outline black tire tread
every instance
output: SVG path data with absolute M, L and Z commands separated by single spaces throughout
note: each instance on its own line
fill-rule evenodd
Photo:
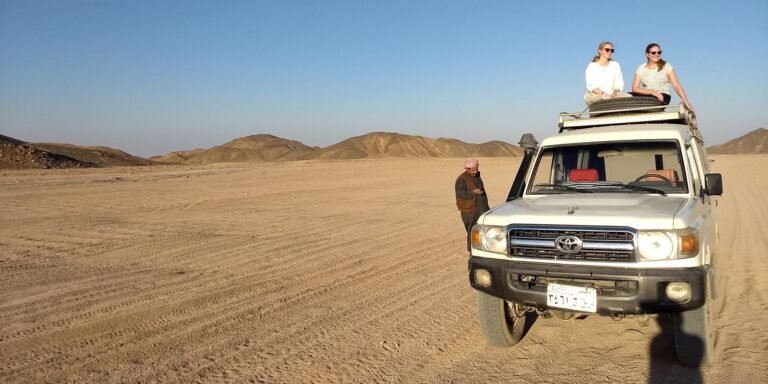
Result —
M 620 97 L 596 101 L 588 107 L 592 117 L 601 116 L 605 116 L 609 115 L 614 116 L 629 115 L 650 112 L 648 111 L 611 112 L 609 111 L 623 109 L 645 107 L 659 106 L 664 105 L 661 101 L 654 97 L 646 96 L 636 96 L 632 97 Z
M 660 106 L 664 104 L 655 97 L 647 96 L 635 96 L 633 97 L 620 97 L 601 100 L 597 101 L 589 106 L 589 111 L 603 111 L 616 109 L 633 108 L 639 107 Z
M 478 311 L 480 327 L 483 333 L 490 344 L 500 347 L 510 347 L 518 343 L 523 337 L 525 326 L 525 317 L 521 317 L 513 320 L 507 313 L 507 305 L 505 301 L 501 299 L 482 292 L 478 291 L 477 296 Z

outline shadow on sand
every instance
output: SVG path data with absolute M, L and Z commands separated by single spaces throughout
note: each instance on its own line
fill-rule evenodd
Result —
M 650 344 L 650 355 L 649 384 L 666 383 L 700 384 L 704 382 L 699 368 L 684 366 L 679 362 L 676 351 L 675 332 L 679 332 L 680 342 L 685 343 L 689 350 L 703 351 L 703 341 L 696 336 L 683 333 L 681 329 L 681 324 L 676 324 L 671 317 L 662 315 L 656 318 L 662 330 L 660 334 L 656 335 Z M 703 354 L 688 356 L 695 364 L 691 364 L 698 367 L 701 363 Z

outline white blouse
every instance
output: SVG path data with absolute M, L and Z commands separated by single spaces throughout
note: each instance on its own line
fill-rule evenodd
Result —
M 615 90 L 623 91 L 624 83 L 620 66 L 618 62 L 614 61 L 610 61 L 607 67 L 603 67 L 596 62 L 590 62 L 586 69 L 586 87 L 588 93 L 597 87 L 604 93 L 611 94 Z

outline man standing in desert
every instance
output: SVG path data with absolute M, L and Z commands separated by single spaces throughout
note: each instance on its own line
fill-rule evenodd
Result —
M 484 185 L 479 172 L 479 162 L 475 159 L 468 159 L 464 161 L 464 171 L 457 178 L 455 184 L 456 203 L 460 212 L 462 221 L 467 232 L 467 249 L 470 250 L 471 244 L 471 229 L 476 222 L 480 215 L 489 210 L 488 198 L 485 192 Z

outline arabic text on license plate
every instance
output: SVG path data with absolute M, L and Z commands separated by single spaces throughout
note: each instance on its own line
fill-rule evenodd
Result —
M 596 289 L 588 287 L 582 287 L 558 284 L 550 282 L 547 286 L 547 306 L 561 308 L 584 312 L 596 312 L 596 302 L 597 300 Z

